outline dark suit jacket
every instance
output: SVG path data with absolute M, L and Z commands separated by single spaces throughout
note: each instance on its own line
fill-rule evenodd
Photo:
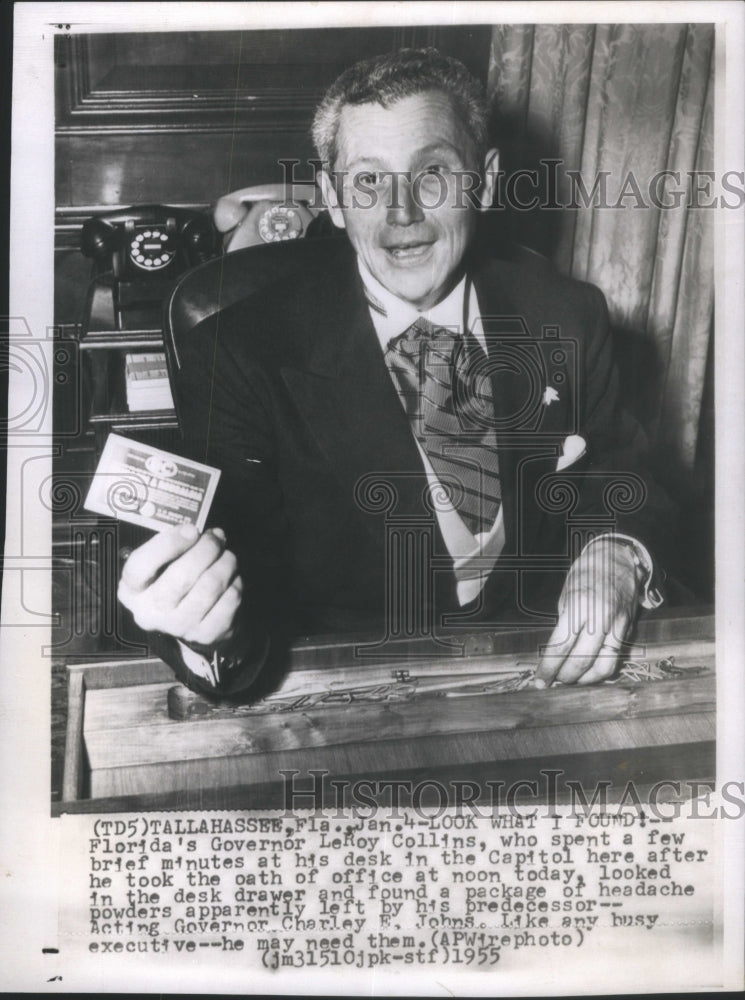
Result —
M 469 627 L 527 620 L 546 625 L 568 567 L 584 538 L 614 525 L 656 548 L 664 505 L 638 466 L 638 428 L 621 411 L 605 301 L 597 288 L 558 276 L 543 263 L 536 270 L 496 260 L 468 263 L 481 307 L 492 366 L 506 537 L 504 551 L 479 600 L 464 610 L 458 606 L 451 563 L 427 495 L 425 473 L 407 420 L 387 370 L 366 303 L 350 246 L 320 249 L 317 264 L 292 284 L 276 282 L 205 323 L 181 345 L 182 366 L 177 385 L 186 451 L 193 457 L 221 468 L 222 476 L 210 523 L 224 527 L 244 578 L 247 629 L 292 637 L 309 633 L 370 632 L 382 637 L 396 622 L 396 589 L 415 592 L 419 627 Z M 554 472 L 564 439 L 574 434 L 583 436 L 588 448 L 582 460 L 558 476 Z M 401 583 L 400 552 L 411 554 Z M 546 406 L 544 389 L 554 388 L 559 397 Z

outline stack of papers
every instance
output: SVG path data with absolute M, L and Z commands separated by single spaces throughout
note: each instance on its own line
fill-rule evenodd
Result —
M 126 396 L 128 410 L 132 412 L 173 409 L 174 405 L 169 383 L 165 353 L 148 353 L 146 354 L 126 354 L 125 361 Z

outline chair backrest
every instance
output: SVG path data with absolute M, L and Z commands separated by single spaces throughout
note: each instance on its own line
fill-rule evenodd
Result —
M 203 321 L 240 301 L 274 280 L 299 273 L 326 248 L 336 246 L 347 239 L 343 234 L 257 245 L 227 254 L 207 262 L 185 273 L 176 285 L 165 304 L 163 324 L 165 347 L 170 373 L 180 371 L 180 345 Z

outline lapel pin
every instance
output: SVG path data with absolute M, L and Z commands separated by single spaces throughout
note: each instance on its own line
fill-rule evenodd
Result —
M 547 387 L 543 395 L 543 405 L 548 406 L 555 401 L 559 401 L 559 394 L 555 389 L 551 387 Z

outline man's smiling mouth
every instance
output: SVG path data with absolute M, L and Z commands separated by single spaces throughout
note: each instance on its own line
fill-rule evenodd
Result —
M 386 252 L 395 260 L 400 262 L 417 261 L 426 255 L 433 245 L 432 241 L 402 245 L 396 245 L 384 248 Z

